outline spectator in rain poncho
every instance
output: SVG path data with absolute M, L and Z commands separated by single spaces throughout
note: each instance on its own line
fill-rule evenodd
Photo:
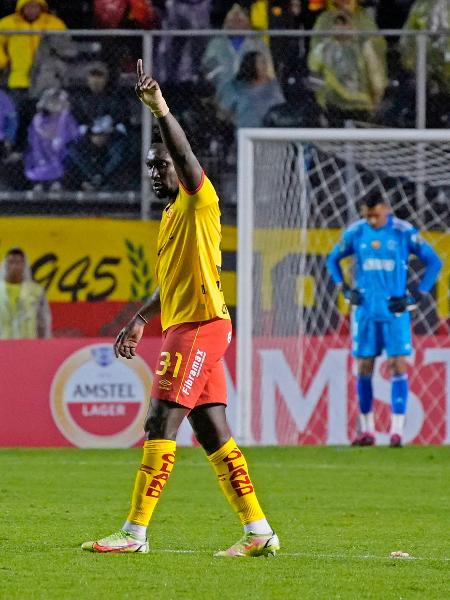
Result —
M 51 313 L 43 287 L 33 281 L 25 254 L 20 248 L 15 247 L 8 251 L 0 268 L 0 339 L 45 338 L 51 337 Z
M 35 185 L 50 184 L 51 188 L 55 190 L 61 187 L 60 181 L 64 174 L 64 160 L 66 156 L 68 144 L 78 137 L 78 126 L 71 113 L 67 93 L 63 90 L 48 89 L 42 95 L 37 105 L 37 112 L 28 129 L 28 144 L 25 156 L 25 177 Z
M 127 136 L 122 132 L 120 127 L 116 127 L 110 114 L 95 119 L 82 137 L 70 147 L 65 163 L 67 171 L 66 184 L 70 187 L 88 192 L 98 190 L 109 190 L 124 189 L 129 183 L 124 175 L 125 169 L 130 156 L 127 141 Z
M 428 38 L 427 56 L 428 74 L 429 81 L 436 86 L 435 92 L 450 93 L 450 0 L 416 0 L 412 6 L 407 20 L 404 26 L 404 30 L 422 30 L 439 31 L 446 30 L 446 34 Z M 402 36 L 400 43 L 401 56 L 403 65 L 408 71 L 415 71 L 417 57 L 415 36 Z
M 325 109 L 331 126 L 341 126 L 346 119 L 369 120 L 374 116 L 384 94 L 387 84 L 387 66 L 385 52 L 385 46 L 373 43 L 373 38 L 364 38 L 360 36 L 339 35 L 339 31 L 343 32 L 355 27 L 352 15 L 347 12 L 336 12 L 330 29 L 336 30 L 336 36 L 321 39 L 311 48 L 308 58 L 308 64 L 312 73 L 317 75 L 321 81 L 321 85 L 316 94 L 316 99 L 320 106 Z
M 13 89 L 27 89 L 30 84 L 30 71 L 42 37 L 36 33 L 32 35 L 0 35 L 0 70 L 5 69 L 9 70 L 8 86 Z M 17 0 L 15 13 L 7 16 L 0 20 L 0 31 L 9 30 L 21 31 L 26 30 L 65 30 L 66 26 L 62 20 L 48 12 L 48 6 L 46 0 Z
M 213 38 L 208 44 L 202 59 L 202 71 L 207 80 L 213 84 L 216 90 L 235 77 L 240 67 L 243 56 L 249 52 L 260 52 L 266 55 L 272 70 L 273 68 L 269 50 L 260 37 L 239 35 L 227 36 L 220 35 Z M 241 30 L 250 29 L 250 21 L 246 12 L 236 3 L 229 12 L 226 17 L 223 25 L 223 29 L 234 30 Z
M 221 87 L 218 92 L 217 97 L 218 105 L 231 120 L 236 128 L 249 127 L 262 127 L 264 117 L 272 106 L 283 104 L 285 100 L 279 84 L 270 67 L 265 54 L 258 52 L 250 52 L 243 56 L 240 68 L 235 78 Z
M 4 90 L 0 89 L 0 145 L 2 148 L 1 155 L 9 153 L 14 144 L 17 132 L 18 124 L 18 117 L 15 104 L 9 94 Z

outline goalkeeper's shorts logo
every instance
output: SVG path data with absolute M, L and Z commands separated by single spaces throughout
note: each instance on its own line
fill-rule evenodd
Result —
M 50 407 L 53 418 L 61 434 L 74 445 L 80 447 L 130 447 L 142 438 L 142 426 L 147 410 L 147 391 L 152 385 L 152 375 L 144 361 L 138 355 L 130 362 L 115 359 L 111 346 L 104 344 L 94 344 L 76 351 L 61 364 L 52 382 L 50 393 Z

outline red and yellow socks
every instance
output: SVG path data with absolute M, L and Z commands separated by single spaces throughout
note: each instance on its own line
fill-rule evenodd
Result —
M 127 518 L 128 522 L 147 527 L 157 503 L 173 468 L 175 458 L 176 442 L 171 440 L 162 440 L 152 440 L 144 442 L 142 462 L 136 477 L 132 500 L 131 510 Z
M 218 450 L 207 457 L 213 467 L 218 477 L 219 484 L 224 494 L 234 510 L 239 516 L 241 522 L 244 526 L 262 520 L 266 523 L 264 514 L 257 499 L 252 482 L 249 476 L 247 463 L 244 456 L 236 444 L 232 437 Z

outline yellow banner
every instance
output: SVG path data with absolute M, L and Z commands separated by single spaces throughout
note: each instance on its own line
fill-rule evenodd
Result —
M 24 250 L 31 266 L 35 280 L 45 286 L 49 301 L 138 301 L 149 295 L 156 288 L 155 273 L 156 249 L 159 221 L 139 221 L 104 219 L 8 217 L 0 219 L 0 261 L 11 247 L 18 246 Z M 227 302 L 235 304 L 235 272 L 223 273 L 223 286 Z M 224 227 L 222 249 L 236 251 L 236 231 L 234 227 Z
M 49 301 L 138 301 L 148 296 L 156 286 L 154 269 L 159 221 L 139 221 L 104 219 L 0 217 L 0 260 L 10 247 L 19 246 L 25 251 L 32 267 L 34 279 L 46 286 Z M 262 308 L 269 311 L 272 307 L 272 291 L 275 284 L 274 275 L 277 266 L 289 255 L 297 254 L 326 256 L 340 237 L 341 231 L 336 229 L 311 230 L 262 229 L 254 231 L 255 252 L 261 257 L 257 263 L 260 270 Z M 437 286 L 437 305 L 440 316 L 449 316 L 450 234 L 439 232 L 424 232 L 423 237 L 436 249 L 444 264 Z M 231 307 L 236 306 L 236 278 L 235 265 L 237 242 L 236 226 L 222 226 L 222 248 L 223 256 L 222 284 L 227 304 Z M 298 275 L 297 287 L 305 288 L 300 296 L 305 305 L 312 306 L 316 304 L 314 277 Z M 340 302 L 339 309 L 345 311 L 345 307 Z

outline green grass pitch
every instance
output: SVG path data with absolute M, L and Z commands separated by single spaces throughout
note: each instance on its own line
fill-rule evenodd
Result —
M 135 471 L 141 457 L 140 449 L 120 450 L 0 450 L 0 598 L 63 600 L 96 598 L 107 599 L 241 600 L 251 598 L 259 600 L 398 599 L 450 599 L 449 509 L 450 505 L 450 447 L 408 447 L 404 449 L 375 448 L 299 447 L 295 448 L 248 448 L 247 457 L 260 500 L 282 543 L 282 550 L 276 558 L 232 559 L 212 558 L 213 551 L 229 546 L 241 536 L 240 526 L 221 494 L 215 478 L 200 449 L 179 449 L 173 475 L 157 508 L 149 532 L 151 551 L 148 555 L 96 555 L 80 551 L 81 542 L 108 534 L 119 528 L 126 517 Z M 389 552 L 397 550 L 408 551 L 413 559 L 392 559 Z

